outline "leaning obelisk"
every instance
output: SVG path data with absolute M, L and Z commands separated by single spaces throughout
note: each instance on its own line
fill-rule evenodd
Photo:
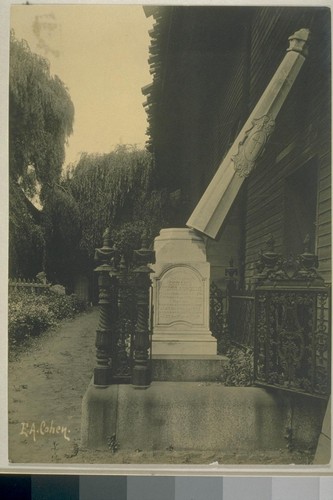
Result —
M 273 77 L 220 166 L 189 219 L 186 225 L 214 239 L 218 238 L 220 229 L 231 206 L 244 180 L 255 167 L 255 163 L 262 153 L 275 125 L 275 120 L 290 91 L 307 55 L 307 42 L 309 38 L 309 29 L 301 29 L 288 38 L 290 43 L 285 56 Z

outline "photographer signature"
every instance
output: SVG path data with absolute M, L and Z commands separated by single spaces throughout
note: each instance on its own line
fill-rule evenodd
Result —
M 53 420 L 49 423 L 43 420 L 39 423 L 31 422 L 33 423 L 25 422 L 21 422 L 21 428 L 20 435 L 27 437 L 31 437 L 35 443 L 39 436 L 52 435 L 58 435 L 63 436 L 64 440 L 70 441 L 70 436 L 69 438 L 70 430 L 66 426 L 56 425 Z

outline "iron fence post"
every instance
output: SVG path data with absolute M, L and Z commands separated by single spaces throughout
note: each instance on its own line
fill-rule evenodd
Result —
M 233 328 L 232 322 L 233 320 L 232 299 L 232 295 L 235 293 L 236 287 L 236 282 L 238 274 L 238 268 L 234 267 L 234 262 L 231 256 L 229 263 L 229 267 L 225 268 L 226 284 L 226 288 L 227 292 L 226 297 L 226 320 L 227 324 L 226 326 L 228 335 L 231 340 Z
M 134 263 L 135 265 L 134 272 L 136 279 L 137 320 L 134 338 L 134 355 L 132 377 L 132 385 L 138 388 L 147 388 L 151 382 L 151 370 L 148 352 L 150 345 L 149 310 L 149 292 L 151 284 L 150 274 L 152 270 L 148 265 L 155 262 L 155 251 L 147 249 L 145 237 L 142 237 L 142 248 L 134 251 Z
M 112 244 L 111 239 L 110 230 L 108 227 L 103 234 L 103 247 L 95 250 L 95 260 L 101 263 L 95 270 L 98 275 L 99 299 L 99 323 L 96 332 L 96 339 L 95 343 L 96 349 L 96 365 L 94 369 L 94 384 L 98 386 L 109 386 L 112 382 L 112 361 L 111 357 L 112 345 L 112 330 L 115 319 L 116 306 L 112 291 L 113 285 L 112 281 L 115 270 L 115 249 L 111 247 Z

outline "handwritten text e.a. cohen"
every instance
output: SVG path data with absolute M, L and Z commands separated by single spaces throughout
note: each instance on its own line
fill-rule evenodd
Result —
M 63 437 L 65 440 L 70 441 L 70 436 L 69 438 L 70 430 L 66 426 L 56 425 L 53 420 L 49 423 L 43 420 L 39 423 L 31 422 L 32 423 L 26 422 L 21 422 L 21 428 L 20 435 L 27 437 L 32 437 L 33 441 L 36 442 L 37 437 L 41 436 L 54 435 L 64 436 Z

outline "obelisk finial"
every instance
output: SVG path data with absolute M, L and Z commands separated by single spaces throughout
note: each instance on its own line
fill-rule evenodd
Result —
M 290 44 L 288 50 L 287 48 L 287 52 L 292 51 L 293 51 L 297 52 L 301 54 L 305 57 L 308 55 L 308 41 L 310 36 L 310 32 L 309 29 L 304 28 L 297 31 L 292 35 L 288 38 Z

